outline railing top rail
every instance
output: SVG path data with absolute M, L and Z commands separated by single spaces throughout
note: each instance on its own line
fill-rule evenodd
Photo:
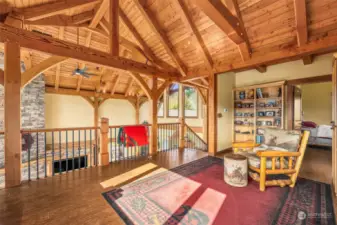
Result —
M 177 125 L 181 124 L 178 122 L 174 122 L 176 123 L 158 123 L 158 125 Z
M 66 131 L 87 130 L 91 130 L 100 129 L 100 127 L 73 127 L 69 128 L 52 128 L 30 129 L 23 129 L 22 128 L 21 133 L 26 133 L 49 132 L 53 132 Z
M 136 126 L 140 125 L 147 126 L 151 126 L 151 124 L 137 124 L 135 125 L 121 125 L 109 126 L 109 128 L 116 128 L 125 127 Z
M 185 125 L 189 131 L 193 133 L 199 140 L 200 138 L 200 142 L 201 141 L 206 145 L 208 144 L 194 131 L 193 130 L 190 126 L 185 123 Z

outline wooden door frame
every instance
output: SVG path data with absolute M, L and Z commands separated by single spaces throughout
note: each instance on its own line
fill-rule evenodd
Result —
M 286 93 L 287 91 L 286 98 L 286 102 L 287 106 L 286 110 L 287 116 L 287 124 L 286 128 L 289 130 L 293 130 L 294 128 L 294 87 L 297 85 L 309 84 L 314 83 L 332 82 L 332 74 L 328 74 L 328 75 L 317 76 L 313 77 L 297 79 L 292 80 L 288 80 L 286 86 Z

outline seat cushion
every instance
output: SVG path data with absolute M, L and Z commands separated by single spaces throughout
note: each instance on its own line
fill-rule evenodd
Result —
M 240 151 L 236 154 L 240 154 L 246 157 L 247 157 L 248 163 L 249 165 L 254 167 L 256 168 L 260 168 L 261 161 L 260 157 L 256 156 L 257 155 L 253 152 L 246 152 Z M 272 167 L 272 160 L 271 158 L 267 158 L 266 163 L 266 167 L 267 169 L 271 169 Z M 280 168 L 280 158 L 276 158 L 276 168 Z M 284 160 L 284 169 L 286 169 L 288 165 L 288 162 L 285 158 Z
M 297 152 L 300 143 L 301 137 L 301 132 L 299 131 L 275 129 L 276 128 L 267 128 L 265 129 L 264 138 L 264 144 L 270 147 L 273 147 L 285 149 L 289 151 L 290 152 Z

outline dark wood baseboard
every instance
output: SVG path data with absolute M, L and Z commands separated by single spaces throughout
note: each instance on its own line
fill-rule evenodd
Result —
M 229 153 L 233 152 L 232 151 L 232 147 L 228 147 L 230 148 L 223 149 L 217 152 L 216 155 L 224 154 Z

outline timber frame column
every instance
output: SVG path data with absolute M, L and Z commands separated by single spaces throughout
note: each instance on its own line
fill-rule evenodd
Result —
M 20 91 L 21 85 L 21 77 L 20 54 L 20 47 L 17 43 L 8 41 L 9 42 L 5 42 L 4 49 L 5 53 L 4 72 L 4 84 L 5 88 L 4 99 L 5 104 L 4 111 L 4 123 L 5 133 L 4 137 L 5 153 L 5 183 L 6 187 L 12 187 L 20 185 L 21 181 L 21 131 L 20 133 L 21 125 L 21 95 Z
M 184 91 L 184 86 L 181 84 L 179 88 L 179 121 L 180 125 L 179 130 L 180 135 L 179 136 L 179 150 L 184 150 L 185 146 L 185 110 L 184 103 L 185 101 L 184 96 L 185 98 Z
M 215 156 L 217 149 L 217 116 L 216 118 L 217 110 L 217 83 L 216 78 L 217 78 L 216 74 L 212 74 L 209 76 L 209 80 L 208 101 L 208 154 L 212 156 Z
M 140 99 L 138 98 L 136 99 L 135 108 L 135 120 L 136 124 L 140 124 Z
M 158 133 L 157 135 L 158 125 L 158 120 L 157 116 L 158 112 L 158 98 L 159 98 L 157 89 L 158 83 L 158 79 L 157 77 L 153 77 L 152 80 L 152 98 L 149 102 L 150 106 L 150 115 L 149 115 L 151 127 L 150 142 L 150 150 L 149 152 L 151 156 L 157 154 L 158 143 L 157 139 Z
M 108 136 L 109 128 L 109 119 L 105 118 L 101 118 L 100 131 L 100 152 L 99 157 L 100 161 L 99 161 L 101 166 L 108 165 L 109 163 L 109 159 L 108 146 L 109 140 Z

